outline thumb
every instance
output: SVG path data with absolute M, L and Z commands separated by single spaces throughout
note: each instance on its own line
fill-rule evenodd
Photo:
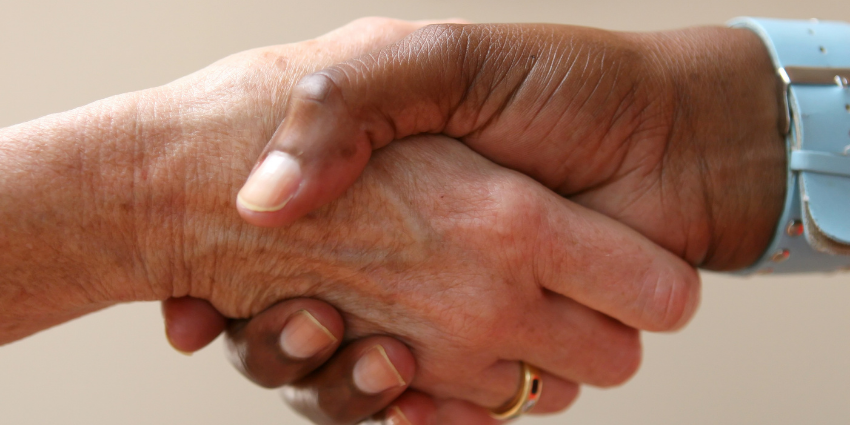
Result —
M 515 48 L 499 49 L 507 39 L 523 40 L 523 31 L 516 28 L 493 30 L 488 26 L 476 25 L 438 24 L 426 27 L 389 47 L 303 77 L 292 90 L 284 120 L 274 135 L 254 171 L 239 193 L 237 203 L 241 215 L 250 223 L 262 226 L 275 226 L 288 223 L 337 198 L 354 183 L 368 162 L 372 151 L 400 138 L 421 133 L 442 133 L 458 138 L 473 132 L 477 126 L 483 125 L 481 111 L 497 114 L 498 106 L 510 98 L 511 87 L 521 84 L 530 66 L 517 59 L 523 55 Z

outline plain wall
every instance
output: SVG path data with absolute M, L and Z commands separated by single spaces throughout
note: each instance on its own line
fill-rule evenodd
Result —
M 0 128 L 115 94 L 164 84 L 229 54 L 252 47 L 296 41 L 316 36 L 361 16 L 379 15 L 410 19 L 461 17 L 479 22 L 512 21 L 566 23 L 622 30 L 655 30 L 707 24 L 715 25 L 739 15 L 850 20 L 850 5 L 839 0 L 730 0 L 702 1 L 644 0 L 547 1 L 543 0 L 336 0 L 289 1 L 153 0 L 133 2 L 115 0 L 41 1 L 1 0 L 0 5 Z M 574 407 L 563 415 L 519 421 L 524 424 L 850 424 L 850 276 L 739 279 L 705 273 L 703 306 L 691 325 L 677 334 L 646 334 L 644 367 L 630 383 L 612 390 L 586 389 Z M 253 387 L 227 364 L 220 341 L 190 358 L 172 351 L 165 340 L 157 303 L 118 306 L 0 348 L 0 424 L 307 424 L 284 408 L 274 392 Z

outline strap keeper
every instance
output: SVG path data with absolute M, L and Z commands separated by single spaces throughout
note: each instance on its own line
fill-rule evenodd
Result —
M 850 156 L 842 155 L 837 155 L 829 153 L 806 150 L 797 150 L 792 152 L 789 166 L 792 171 L 802 171 L 823 174 L 835 175 L 850 178 Z

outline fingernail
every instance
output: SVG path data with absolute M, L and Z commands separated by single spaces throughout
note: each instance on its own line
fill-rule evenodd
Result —
M 407 418 L 402 411 L 398 406 L 394 406 L 387 410 L 387 414 L 385 420 L 385 425 L 413 425 Z
M 300 167 L 296 160 L 288 154 L 277 151 L 270 152 L 260 165 L 249 178 L 238 194 L 237 201 L 241 206 L 252 211 L 263 212 L 277 211 L 284 207 L 296 192 L 301 181 L 301 172 Z
M 171 338 L 166 327 L 166 331 L 165 332 L 167 340 L 173 349 L 179 353 L 184 355 L 187 356 L 191 356 L 194 354 L 191 352 L 184 351 L 176 347 Z
M 330 331 L 318 322 L 315 317 L 305 310 L 301 310 L 293 315 L 286 324 L 281 334 L 280 343 L 282 350 L 289 356 L 293 358 L 300 359 L 309 358 L 323 350 L 329 346 L 337 340 Z
M 353 371 L 353 377 L 355 385 L 363 392 L 369 394 L 375 394 L 380 393 L 389 389 L 405 385 L 406 383 L 388 357 L 383 347 L 378 345 L 366 352 L 363 356 L 356 364 Z

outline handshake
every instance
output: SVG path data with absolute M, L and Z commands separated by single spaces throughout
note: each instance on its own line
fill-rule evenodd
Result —
M 668 331 L 684 327 L 699 305 L 699 268 L 736 271 L 754 263 L 767 249 L 782 213 L 786 187 L 786 149 L 779 123 L 783 114 L 770 57 L 760 38 L 749 30 L 708 27 L 658 33 L 620 33 L 561 25 L 474 25 L 367 18 L 310 41 L 242 52 L 165 86 L 118 96 L 0 131 L 0 345 L 122 301 L 162 300 L 169 340 L 179 351 L 197 351 L 226 330 L 235 366 L 260 385 L 282 389 L 286 401 L 317 424 L 352 424 L 371 419 L 405 425 L 495 424 L 523 413 L 544 414 L 562 411 L 576 398 L 580 384 L 608 386 L 624 383 L 638 368 L 641 356 L 639 330 Z

